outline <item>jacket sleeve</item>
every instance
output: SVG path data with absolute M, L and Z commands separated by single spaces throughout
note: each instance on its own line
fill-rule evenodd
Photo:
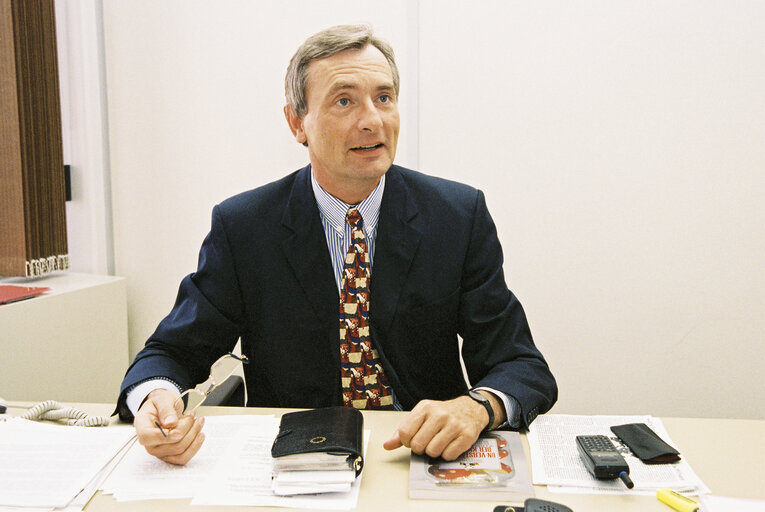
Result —
M 487 209 L 483 193 L 478 190 L 475 206 L 471 235 L 463 270 L 459 311 L 459 332 L 463 339 L 462 354 L 470 381 L 474 387 L 484 386 L 501 391 L 514 398 L 520 406 L 520 420 L 522 428 L 526 428 L 536 416 L 549 410 L 557 399 L 557 384 L 544 358 L 534 344 L 524 310 L 515 295 L 508 289 L 503 272 L 503 254 L 494 223 Z
M 128 369 L 122 383 L 117 407 L 117 411 L 123 421 L 132 421 L 132 415 L 126 405 L 125 399 L 127 391 L 136 384 L 152 378 L 167 378 L 187 389 L 208 378 L 211 364 L 219 357 L 233 348 L 240 333 L 243 308 L 234 263 L 230 252 L 220 208 L 216 206 L 213 210 L 211 230 L 205 239 L 200 251 L 197 271 L 182 279 L 174 307 L 162 321 Z

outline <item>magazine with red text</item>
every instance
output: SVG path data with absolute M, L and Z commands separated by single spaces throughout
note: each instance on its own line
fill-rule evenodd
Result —
M 535 496 L 529 468 L 522 446 L 520 436 L 517 432 L 493 431 L 481 435 L 478 441 L 466 452 L 454 461 L 446 461 L 442 459 L 412 454 L 410 465 L 409 498 L 432 499 L 481 500 L 522 504 L 524 500 Z

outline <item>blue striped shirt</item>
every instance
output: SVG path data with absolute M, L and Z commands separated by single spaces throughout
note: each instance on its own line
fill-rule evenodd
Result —
M 337 287 L 339 292 L 341 287 L 341 279 L 345 257 L 352 240 L 352 228 L 346 220 L 346 213 L 351 206 L 326 192 L 317 182 L 312 171 L 311 179 L 314 195 L 316 199 L 325 234 L 334 272 Z M 360 203 L 356 206 L 360 213 L 363 220 L 363 229 L 367 243 L 367 248 L 372 266 L 374 265 L 374 252 L 380 209 L 385 183 L 385 175 L 383 175 L 375 189 Z

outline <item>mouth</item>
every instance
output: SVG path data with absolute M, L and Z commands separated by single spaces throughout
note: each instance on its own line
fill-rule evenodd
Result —
M 366 152 L 373 151 L 383 146 L 382 142 L 377 144 L 373 144 L 360 146 L 352 148 L 350 149 L 353 151 Z

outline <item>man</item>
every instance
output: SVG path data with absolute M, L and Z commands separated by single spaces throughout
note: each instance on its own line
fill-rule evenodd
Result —
M 118 408 L 123 419 L 133 418 L 139 440 L 153 456 L 183 465 L 201 448 L 203 419 L 181 414 L 172 406 L 180 391 L 206 379 L 211 364 L 242 338 L 242 353 L 250 359 L 245 372 L 250 406 L 299 407 L 347 406 L 412 410 L 384 446 L 390 450 L 404 445 L 416 452 L 453 459 L 469 448 L 483 430 L 504 425 L 522 429 L 553 405 L 557 396 L 556 382 L 532 340 L 522 306 L 507 288 L 502 271 L 502 251 L 482 193 L 467 186 L 428 176 L 393 165 L 399 131 L 398 74 L 391 48 L 363 26 L 339 26 L 313 35 L 295 52 L 287 72 L 285 116 L 296 141 L 308 147 L 310 165 L 278 181 L 228 199 L 213 209 L 212 229 L 201 246 L 198 271 L 183 279 L 175 306 L 136 357 L 123 382 Z M 457 335 L 463 338 L 462 356 L 474 390 L 468 391 L 460 365 Z M 167 439 L 156 425 L 167 430 Z

